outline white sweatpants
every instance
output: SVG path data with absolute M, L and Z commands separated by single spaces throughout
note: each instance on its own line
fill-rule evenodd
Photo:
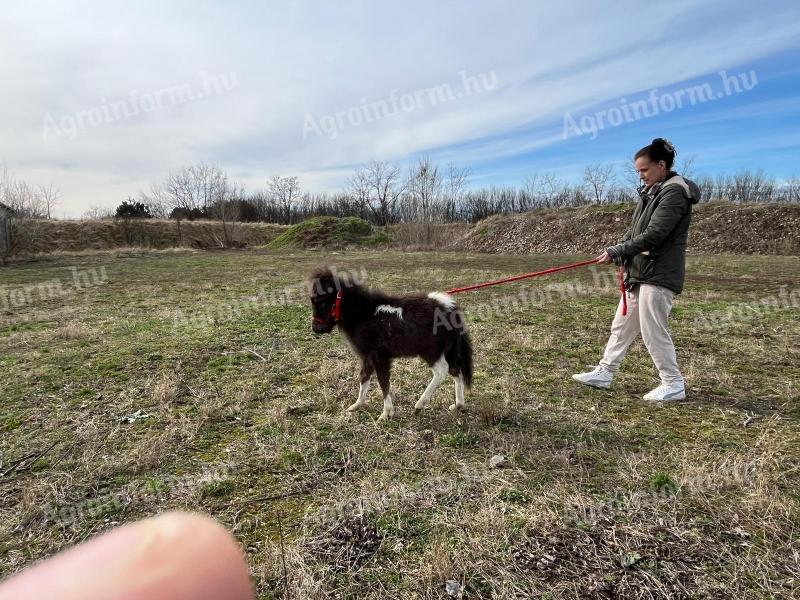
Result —
M 600 364 L 613 373 L 617 371 L 629 347 L 641 332 L 643 340 L 658 371 L 663 384 L 683 383 L 683 378 L 678 366 L 675 348 L 668 327 L 668 318 L 672 308 L 674 292 L 664 287 L 647 284 L 639 284 L 634 291 L 627 292 L 628 306 L 628 316 L 622 316 L 622 299 L 619 304 L 612 324 L 610 337 Z

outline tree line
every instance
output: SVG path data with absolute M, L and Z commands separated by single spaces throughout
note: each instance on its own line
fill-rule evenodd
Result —
M 178 219 L 212 218 L 222 221 L 256 221 L 291 224 L 312 216 L 357 216 L 378 225 L 407 222 L 475 222 L 492 215 L 518 213 L 540 208 L 578 207 L 593 204 L 624 203 L 637 201 L 638 176 L 631 163 L 620 174 L 613 164 L 595 163 L 585 168 L 580 182 L 571 184 L 550 173 L 533 173 L 525 177 L 521 185 L 498 185 L 468 189 L 470 170 L 450 164 L 443 166 L 424 156 L 404 172 L 399 166 L 385 161 L 373 160 L 357 168 L 340 191 L 331 194 L 303 191 L 297 176 L 273 176 L 262 190 L 246 192 L 244 186 L 231 181 L 219 167 L 203 163 L 177 171 L 139 196 L 139 201 L 149 207 L 154 216 Z M 701 189 L 703 201 L 724 200 L 739 203 L 800 202 L 800 179 L 794 178 L 780 184 L 762 171 L 745 170 L 735 174 L 720 174 L 715 177 L 694 174 L 692 158 L 678 165 L 678 171 L 693 179 Z
M 357 216 L 377 225 L 411 222 L 427 225 L 436 222 L 474 222 L 495 214 L 512 214 L 540 208 L 578 207 L 594 204 L 625 203 L 637 201 L 638 176 L 630 162 L 621 170 L 613 164 L 596 163 L 586 166 L 579 182 L 571 184 L 552 173 L 530 173 L 519 185 L 497 185 L 469 188 L 470 170 L 450 164 L 443 166 L 424 156 L 405 170 L 391 162 L 373 160 L 357 168 L 339 191 L 333 193 L 304 191 L 297 176 L 272 176 L 262 189 L 248 191 L 244 185 L 232 179 L 217 165 L 200 163 L 179 169 L 118 206 L 115 211 L 96 207 L 86 213 L 84 218 L 168 218 L 176 220 L 214 219 L 221 222 L 225 232 L 229 223 L 248 222 L 295 223 L 313 216 Z M 694 174 L 692 158 L 677 166 L 678 172 L 692 178 L 701 189 L 703 201 L 722 200 L 740 203 L 800 202 L 800 179 L 795 177 L 780 183 L 760 170 L 710 176 Z M 0 175 L 0 201 L 22 216 L 48 219 L 61 194 L 56 186 L 33 186 L 11 176 L 4 170 Z

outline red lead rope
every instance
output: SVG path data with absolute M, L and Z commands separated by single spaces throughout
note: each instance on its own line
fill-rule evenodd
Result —
M 625 316 L 627 315 L 627 295 L 624 280 L 624 267 L 620 266 L 618 269 L 618 277 L 622 302 L 622 315 Z
M 551 268 L 539 271 L 482 283 L 469 286 L 454 288 L 445 292 L 449 294 L 454 294 L 512 282 L 524 279 L 536 277 L 593 264 L 597 264 L 596 259 L 593 259 Z M 627 315 L 627 302 L 623 277 L 623 269 L 620 267 L 618 274 L 623 305 L 623 316 Z

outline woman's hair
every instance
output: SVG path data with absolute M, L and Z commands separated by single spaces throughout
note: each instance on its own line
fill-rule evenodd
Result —
M 644 156 L 649 158 L 653 162 L 665 161 L 668 170 L 671 170 L 677 153 L 670 141 L 663 138 L 655 138 L 651 143 L 638 151 L 635 155 L 634 160 Z

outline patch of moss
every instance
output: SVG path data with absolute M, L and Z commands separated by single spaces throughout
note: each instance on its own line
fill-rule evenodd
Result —
M 281 455 L 279 461 L 280 465 L 285 469 L 290 469 L 295 466 L 303 463 L 303 456 L 299 452 L 292 450 L 284 450 Z
M 441 436 L 440 441 L 442 446 L 453 448 L 458 448 L 467 446 L 471 443 L 467 435 L 462 431 L 458 431 Z
M 528 504 L 531 499 L 530 495 L 524 491 L 514 488 L 504 489 L 500 494 L 500 499 L 505 502 L 519 504 Z
M 10 414 L 6 415 L 0 416 L 0 431 L 6 431 L 10 432 L 16 429 L 22 425 L 22 419 L 16 415 Z
M 203 499 L 212 498 L 220 498 L 228 496 L 234 491 L 235 485 L 233 481 L 229 480 L 224 480 L 220 481 L 216 481 L 210 482 L 204 485 L 201 490 L 201 496 Z
M 651 489 L 661 492 L 673 493 L 677 491 L 678 485 L 668 474 L 662 472 L 658 472 L 651 477 L 648 483 Z

